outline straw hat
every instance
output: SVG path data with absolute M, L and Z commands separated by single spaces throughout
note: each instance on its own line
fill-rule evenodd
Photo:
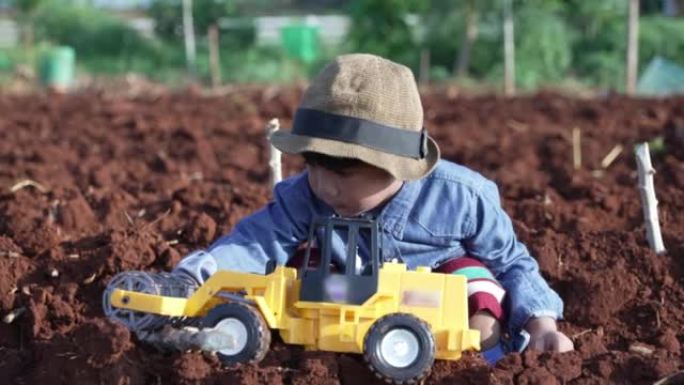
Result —
M 305 93 L 294 118 L 292 131 L 276 131 L 271 138 L 273 146 L 286 153 L 314 152 L 337 157 L 355 158 L 385 170 L 400 180 L 418 180 L 432 171 L 440 157 L 440 151 L 435 141 L 429 137 L 423 126 L 423 111 L 415 80 L 409 68 L 374 55 L 366 54 L 341 55 L 325 67 L 313 81 Z

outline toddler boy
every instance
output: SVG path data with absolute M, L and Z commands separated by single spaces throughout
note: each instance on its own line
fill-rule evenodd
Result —
M 193 252 L 181 261 L 174 271 L 191 276 L 201 283 L 219 269 L 264 273 L 268 262 L 285 265 L 307 239 L 310 221 L 317 216 L 346 216 L 372 215 L 380 220 L 382 231 L 382 259 L 398 259 L 410 268 L 427 265 L 440 272 L 464 274 L 468 279 L 470 327 L 480 330 L 484 357 L 493 362 L 506 350 L 522 351 L 527 345 L 540 350 L 566 351 L 574 348 L 569 338 L 557 330 L 555 321 L 562 316 L 562 301 L 540 275 L 538 265 L 515 235 L 509 218 L 501 207 L 496 184 L 468 168 L 440 159 L 439 147 L 423 128 L 423 109 L 412 72 L 406 67 L 374 55 L 352 54 L 338 57 L 323 69 L 307 90 L 295 115 L 292 130 L 276 132 L 272 137 L 272 144 L 285 153 L 304 155 L 307 170 L 278 184 L 274 190 L 274 199 L 265 207 L 240 221 L 230 234 L 219 239 L 206 250 Z M 359 258 L 368 261 L 367 248 L 360 247 Z M 505 348 L 500 343 L 505 335 L 510 336 Z M 343 249 L 337 255 L 346 255 Z

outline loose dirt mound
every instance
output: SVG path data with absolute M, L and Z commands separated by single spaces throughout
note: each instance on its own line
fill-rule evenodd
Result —
M 26 309 L 12 324 L 0 323 L 0 377 L 18 384 L 150 384 L 162 383 L 193 384 L 353 384 L 374 382 L 358 356 L 303 351 L 277 342 L 259 367 L 221 368 L 215 358 L 195 353 L 163 355 L 140 343 L 124 328 L 102 318 L 101 294 L 108 280 L 119 271 L 170 269 L 185 254 L 228 232 L 238 219 L 269 201 L 264 125 L 271 117 L 280 117 L 287 127 L 302 90 L 273 88 L 264 90 L 238 90 L 224 97 L 205 98 L 192 94 L 116 99 L 101 95 L 0 97 L 0 315 L 15 309 Z M 684 367 L 681 344 L 684 339 L 684 168 L 684 99 L 641 101 L 612 97 L 602 100 L 572 100 L 550 94 L 512 100 L 493 97 L 457 98 L 435 91 L 424 95 L 427 125 L 441 146 L 444 157 L 477 169 L 498 183 L 504 206 L 511 215 L 519 235 L 539 261 L 545 276 L 566 301 L 566 320 L 561 327 L 576 343 L 577 351 L 569 354 L 528 353 L 509 356 L 493 370 L 474 355 L 455 363 L 438 362 L 425 384 L 584 384 L 617 383 L 646 384 Z M 663 136 L 666 146 L 653 156 L 664 239 L 668 254 L 657 256 L 647 248 L 631 148 L 637 141 Z M 574 127 L 581 129 L 583 157 L 582 169 L 573 170 L 571 132 Z M 618 143 L 626 149 L 606 170 L 600 168 L 602 158 Z M 299 158 L 286 158 L 285 171 L 290 174 L 302 168 Z M 23 179 L 37 181 L 44 189 L 31 185 L 10 193 L 10 188 Z

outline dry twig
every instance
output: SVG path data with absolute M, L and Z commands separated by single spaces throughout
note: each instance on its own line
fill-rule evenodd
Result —
M 572 131 L 572 137 L 573 159 L 573 167 L 576 171 L 581 168 L 582 161 L 581 142 L 581 131 L 578 127 L 574 127 Z
M 21 315 L 26 311 L 26 307 L 20 307 L 11 311 L 6 315 L 3 318 L 3 322 L 7 324 L 11 324 L 15 319 Z
M 580 337 L 593 331 L 593 329 L 586 329 L 582 331 L 573 335 L 572 335 L 571 339 L 574 340 L 575 340 Z
M 608 168 L 621 153 L 624 147 L 620 144 L 616 144 L 611 150 L 602 160 L 601 163 L 601 167 L 604 169 Z
M 20 255 L 19 253 L 12 251 L 0 251 L 0 257 L 18 258 Z
M 652 355 L 654 350 L 650 347 L 645 345 L 638 342 L 634 342 L 636 343 L 633 343 L 629 346 L 628 351 L 632 353 L 636 353 L 644 355 Z
M 519 132 L 524 132 L 528 131 L 529 127 L 530 126 L 526 123 L 520 122 L 516 120 L 510 120 L 506 122 L 507 126 L 513 129 L 514 131 Z
M 125 209 L 123 212 L 126 218 L 130 225 L 134 227 L 135 225 L 133 220 L 127 212 Z
M 152 221 L 144 225 L 142 229 L 146 229 L 150 227 L 158 222 L 170 214 L 171 210 L 170 208 L 163 213 Z
M 93 274 L 85 279 L 84 279 L 83 283 L 85 284 L 89 284 L 93 283 L 96 277 L 97 277 L 97 273 L 93 273 Z
M 26 187 L 33 187 L 40 191 L 42 193 L 47 193 L 49 190 L 41 184 L 33 180 L 29 179 L 25 179 L 16 183 L 8 189 L 12 193 L 13 193 Z

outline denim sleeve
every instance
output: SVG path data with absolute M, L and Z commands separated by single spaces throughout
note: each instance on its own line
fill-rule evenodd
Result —
M 181 260 L 173 272 L 189 275 L 201 283 L 218 270 L 230 270 L 264 274 L 267 262 L 272 261 L 283 265 L 306 238 L 311 215 L 310 196 L 305 173 L 277 184 L 274 193 L 274 198 L 268 205 L 251 215 L 242 219 L 235 227 L 231 233 L 218 239 L 206 250 L 199 250 L 191 253 Z
M 512 335 L 517 335 L 531 317 L 549 316 L 558 320 L 562 317 L 563 305 L 562 301 L 555 291 L 551 289 L 540 273 L 536 260 L 532 258 L 525 246 L 517 240 L 511 221 L 501 206 L 497 187 L 492 181 L 485 181 L 479 193 L 472 195 L 471 208 L 471 221 L 466 244 L 469 253 L 487 265 L 506 290 L 508 298 L 508 328 Z

